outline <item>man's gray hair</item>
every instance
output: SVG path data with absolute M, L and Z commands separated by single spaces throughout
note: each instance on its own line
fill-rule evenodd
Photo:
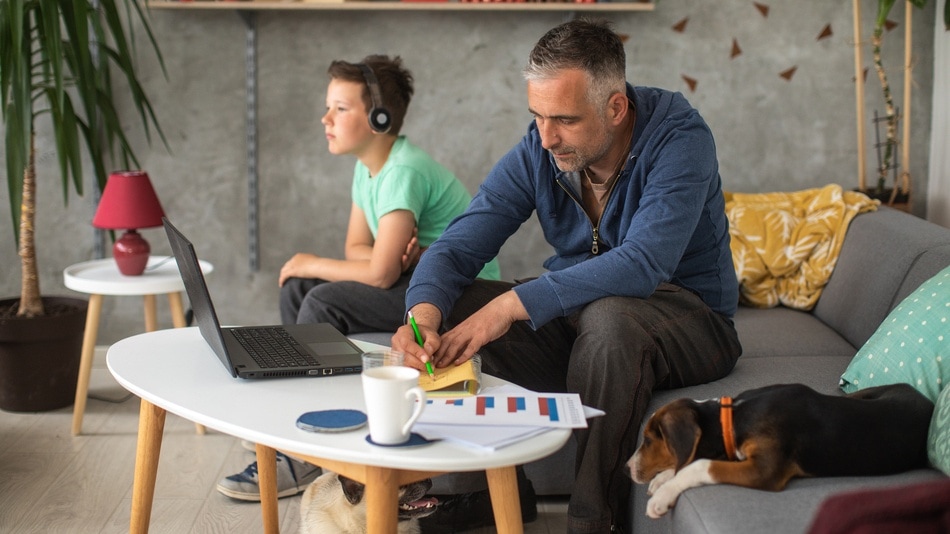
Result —
M 537 43 L 530 54 L 527 66 L 523 70 L 523 75 L 527 81 L 549 79 L 557 76 L 564 69 L 578 69 L 587 73 L 589 83 L 588 98 L 594 105 L 605 105 L 612 94 L 618 92 L 625 93 L 625 54 L 622 40 L 613 30 L 609 21 L 581 18 L 560 25 L 547 32 Z

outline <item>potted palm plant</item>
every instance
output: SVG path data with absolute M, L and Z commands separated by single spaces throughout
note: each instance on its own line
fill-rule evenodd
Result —
M 135 19 L 139 19 L 164 70 L 159 49 L 140 5 L 134 0 L 3 0 L 0 4 L 0 111 L 5 132 L 6 168 L 15 240 L 21 261 L 22 280 L 20 297 L 0 300 L 0 409 L 15 411 L 42 411 L 69 405 L 74 397 L 85 314 L 85 300 L 41 296 L 34 236 L 37 179 L 34 140 L 38 121 L 47 120 L 54 138 L 59 165 L 59 177 L 65 201 L 73 188 L 80 196 L 83 192 L 83 156 L 87 157 L 100 188 L 104 185 L 107 175 L 106 154 L 127 169 L 138 164 L 123 131 L 114 100 L 113 74 L 120 74 L 140 117 L 148 137 L 150 123 L 164 140 L 156 118 L 133 68 Z

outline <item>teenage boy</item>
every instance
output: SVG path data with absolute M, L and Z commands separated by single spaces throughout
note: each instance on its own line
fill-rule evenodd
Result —
M 399 58 L 373 54 L 357 64 L 334 60 L 327 71 L 330 77 L 326 99 L 326 112 L 322 118 L 330 154 L 356 156 L 351 192 L 352 202 L 344 250 L 344 260 L 300 252 L 286 262 L 279 273 L 281 319 L 285 324 L 327 322 L 346 334 L 375 331 L 394 331 L 403 324 L 405 295 L 415 262 L 419 256 L 468 205 L 472 197 L 453 174 L 399 134 L 413 91 L 413 78 Z M 300 494 L 321 473 L 320 469 L 278 453 L 278 497 Z M 222 479 L 217 485 L 218 491 L 238 500 L 260 501 L 256 461 L 240 473 Z M 498 262 L 493 259 L 481 271 L 478 277 L 494 280 L 499 278 Z

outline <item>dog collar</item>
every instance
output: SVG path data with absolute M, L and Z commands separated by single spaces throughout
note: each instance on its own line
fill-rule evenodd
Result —
M 733 423 L 733 405 L 731 397 L 725 396 L 719 399 L 720 409 L 720 420 L 722 428 L 724 445 L 726 454 L 729 460 L 736 461 L 737 459 L 734 428 Z

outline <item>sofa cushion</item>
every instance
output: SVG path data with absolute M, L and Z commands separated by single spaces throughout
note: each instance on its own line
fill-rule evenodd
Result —
M 831 328 L 822 322 L 811 313 L 783 307 L 764 309 L 752 308 L 740 305 L 735 318 L 736 329 L 743 349 L 742 358 L 793 356 L 809 356 L 828 355 L 852 357 L 858 350 Z
M 847 367 L 850 357 L 833 355 L 828 356 L 768 357 L 750 358 L 740 357 L 733 371 L 724 378 L 704 384 L 670 390 L 655 391 L 648 409 L 648 415 L 667 403 L 680 398 L 689 398 L 697 400 L 716 398 L 725 395 L 734 396 L 746 390 L 774 384 L 791 383 L 802 383 L 824 394 L 842 394 L 838 386 L 837 376 Z
M 950 383 L 950 265 L 925 282 L 894 309 L 867 342 L 862 347 L 842 376 L 842 389 L 848 393 L 873 386 L 898 383 L 909 383 L 932 401 L 936 400 L 944 384 Z
M 813 312 L 815 316 L 839 333 L 855 347 L 861 347 L 875 331 L 896 303 L 919 284 L 950 264 L 950 233 L 947 229 L 905 213 L 882 206 L 877 211 L 856 216 L 849 227 L 835 270 Z
M 950 386 L 944 387 L 936 402 L 934 412 L 929 431 L 927 448 L 929 461 L 936 468 L 950 475 Z
M 712 485 L 689 489 L 681 494 L 672 513 L 659 520 L 651 520 L 644 515 L 646 501 L 635 503 L 633 530 L 636 534 L 647 534 L 661 532 L 719 534 L 799 534 L 806 532 L 822 502 L 832 495 L 843 492 L 906 485 L 927 481 L 942 480 L 945 476 L 936 470 L 916 470 L 898 475 L 869 477 L 840 477 L 793 479 L 783 491 L 772 492 L 727 485 Z

